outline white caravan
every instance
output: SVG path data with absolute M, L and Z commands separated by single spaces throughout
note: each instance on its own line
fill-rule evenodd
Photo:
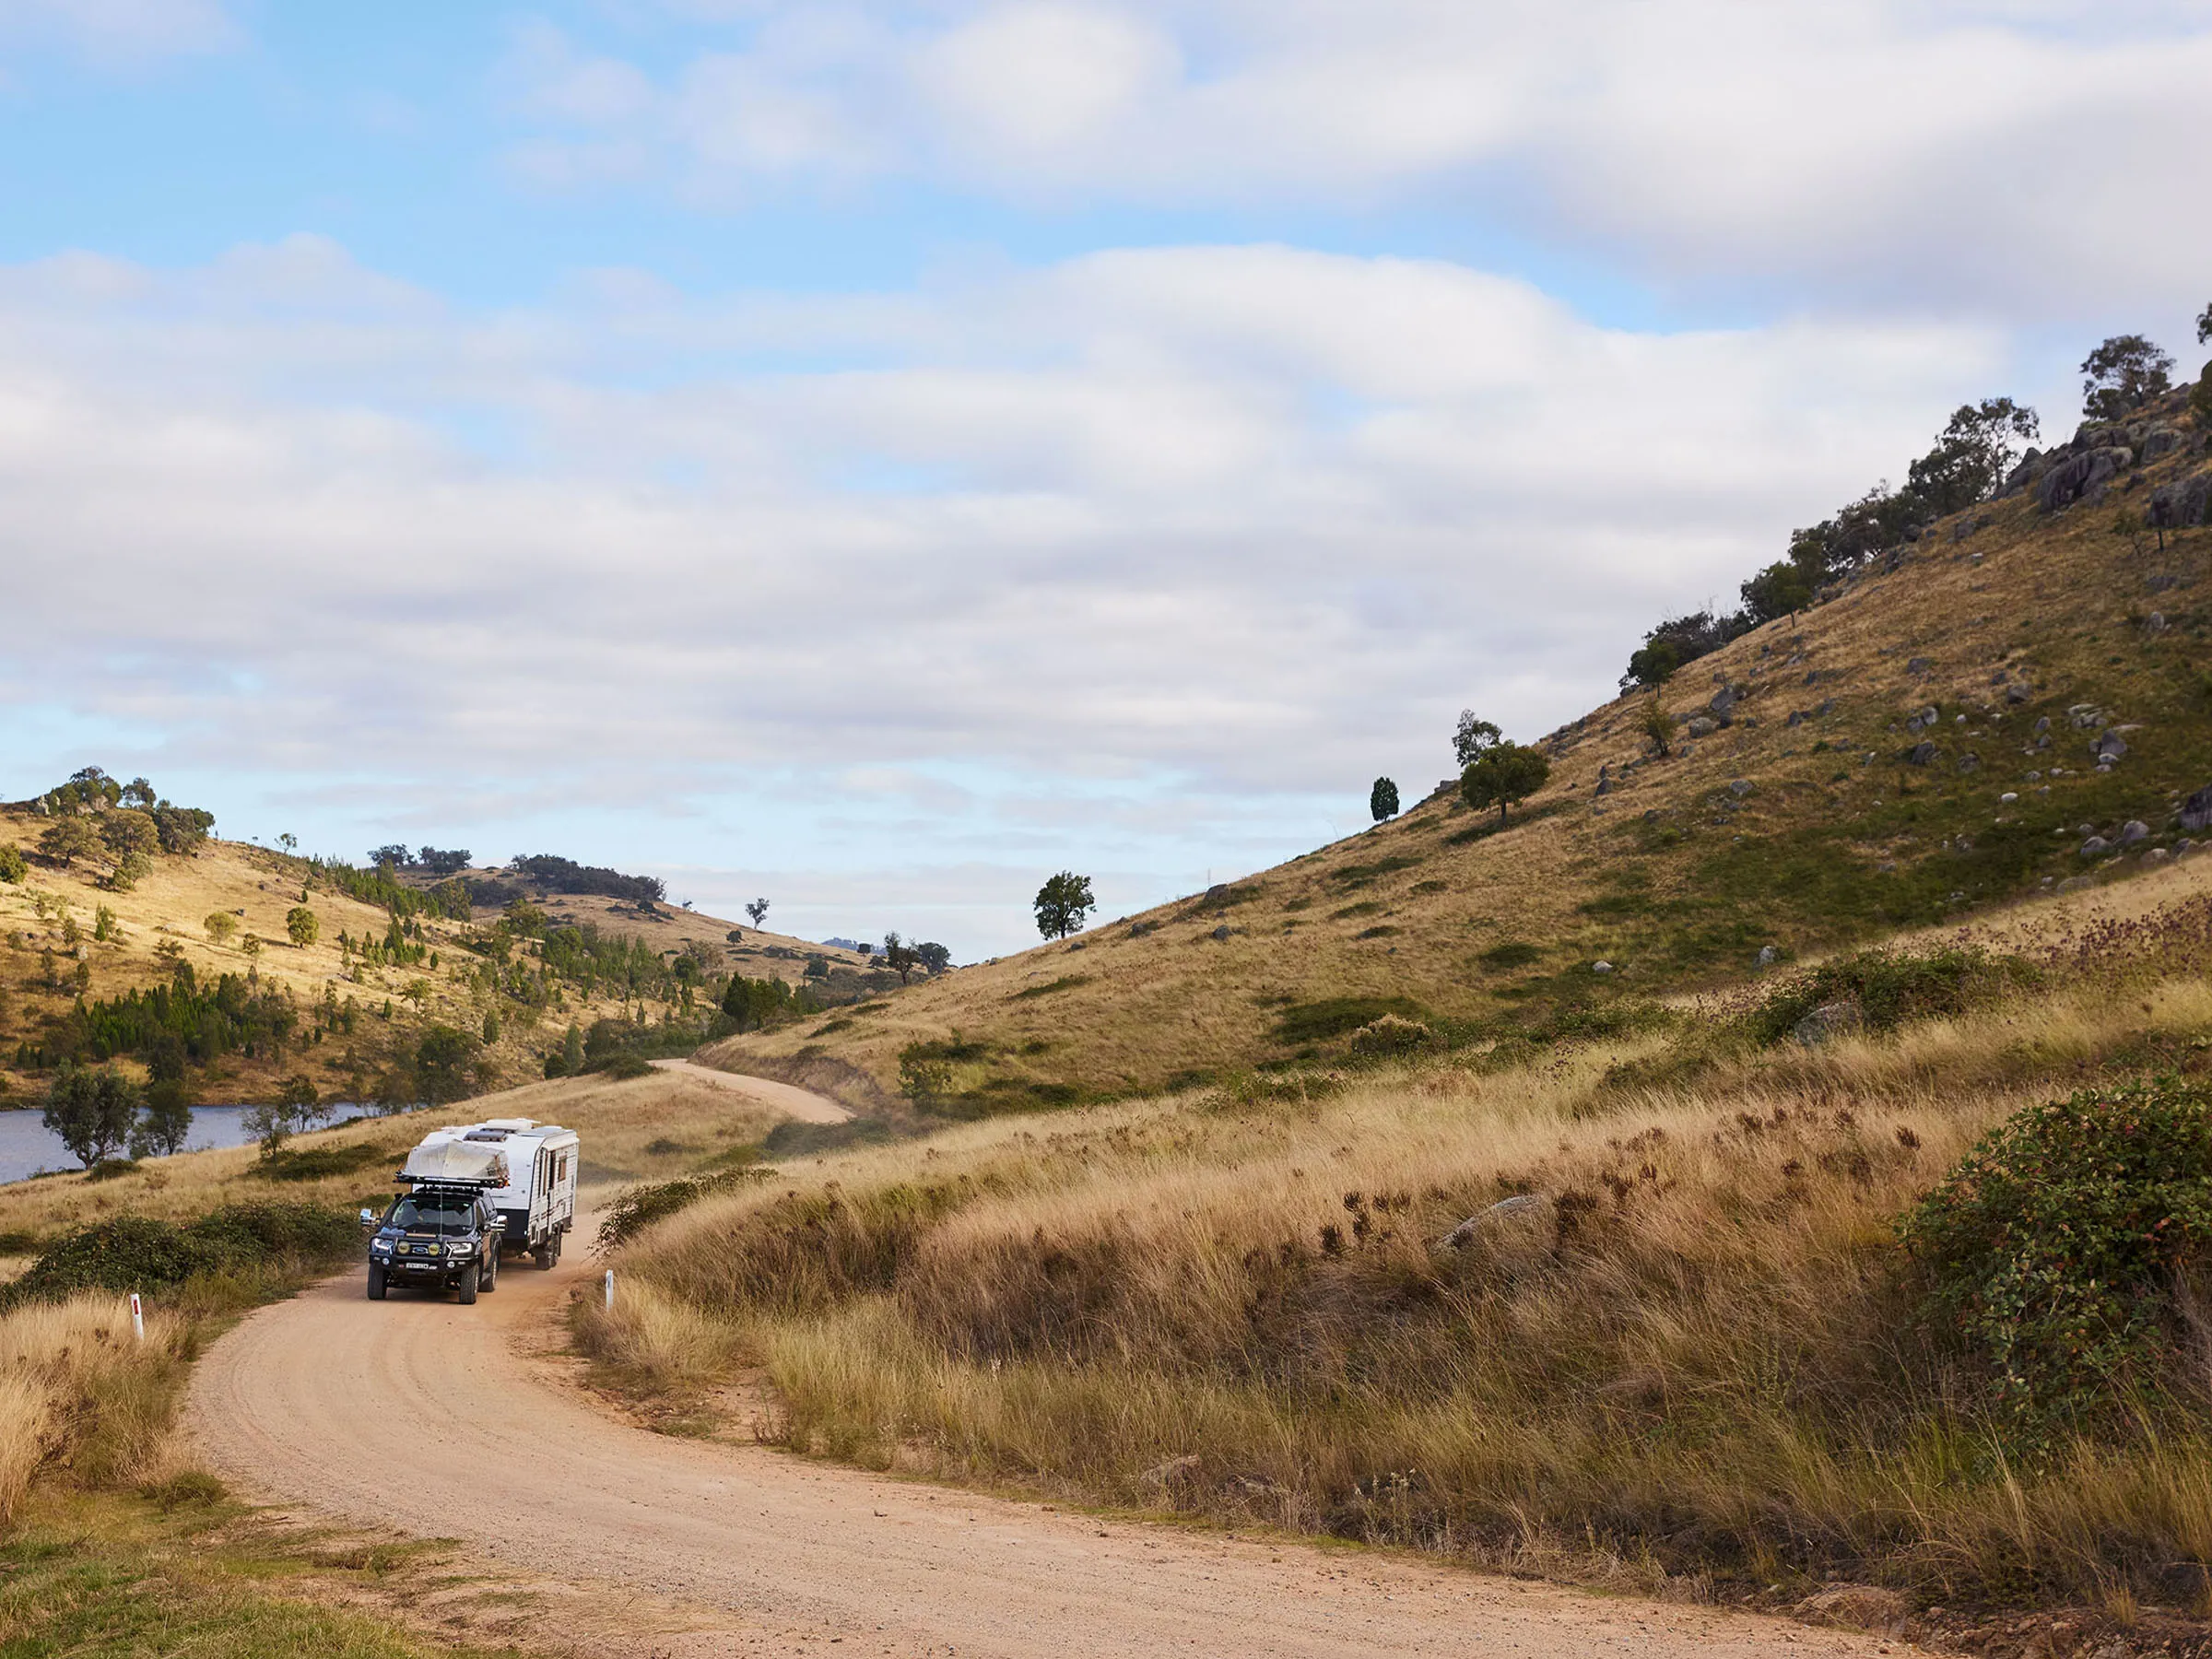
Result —
M 430 1132 L 409 1159 L 410 1169 L 442 1147 L 493 1148 L 503 1154 L 505 1182 L 486 1194 L 505 1223 L 500 1248 L 505 1252 L 527 1251 L 541 1269 L 549 1269 L 560 1256 L 563 1237 L 574 1224 L 580 1138 L 574 1131 L 524 1118 L 501 1118 Z

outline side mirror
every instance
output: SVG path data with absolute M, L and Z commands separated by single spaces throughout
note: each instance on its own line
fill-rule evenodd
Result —
M 361 1227 L 366 1230 L 373 1230 L 377 1224 L 377 1218 L 375 1213 L 368 1207 L 362 1207 L 359 1213 L 359 1220 Z

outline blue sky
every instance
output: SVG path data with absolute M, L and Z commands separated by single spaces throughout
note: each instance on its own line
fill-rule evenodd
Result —
M 888 6 L 700 0 L 355 8 L 210 0 L 0 0 L 0 545 L 15 626 L 0 635 L 0 794 L 22 795 L 91 760 L 215 807 L 225 830 L 351 853 L 393 838 L 646 867 L 724 914 L 758 891 L 796 932 L 939 936 L 965 959 L 1021 945 L 1030 892 L 1056 867 L 1089 870 L 1115 914 L 1354 831 L 1378 771 L 1418 793 L 1445 772 L 1453 715 L 1474 705 L 1529 737 L 1599 701 L 1651 619 L 1731 593 L 1788 533 L 1905 464 L 1958 402 L 2004 391 L 2071 427 L 2075 360 L 2106 332 L 2143 328 L 2196 366 L 2188 324 L 2212 293 L 2212 223 L 2200 212 L 2212 6 L 2192 4 L 1467 5 L 1166 0 Z

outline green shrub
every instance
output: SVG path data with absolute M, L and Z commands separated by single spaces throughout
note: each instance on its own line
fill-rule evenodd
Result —
M 942 1044 L 917 1042 L 904 1047 L 900 1055 L 900 1092 L 919 1109 L 927 1110 L 941 1100 L 950 1088 L 952 1075 L 950 1063 L 935 1052 Z
M 264 1267 L 300 1270 L 336 1265 L 359 1253 L 359 1228 L 343 1215 L 304 1205 L 245 1204 L 224 1206 L 185 1226 L 139 1216 L 120 1217 L 79 1230 L 49 1246 L 23 1276 L 0 1292 L 0 1309 L 34 1300 L 60 1300 L 87 1289 L 123 1295 L 135 1290 L 152 1295 L 173 1289 L 198 1276 Z
M 1924 954 L 1906 954 L 1876 947 L 1830 961 L 1778 984 L 1746 1018 L 1752 1037 L 1765 1045 L 1780 1041 L 1817 1008 L 1841 1002 L 1854 1004 L 1866 1028 L 1882 1033 L 1918 1020 L 1954 1017 L 1997 997 L 2009 989 L 2034 983 L 2040 972 L 2021 959 L 1993 954 L 1976 947 L 1949 947 Z
M 1392 1014 L 1385 1014 L 1377 1019 L 1358 1029 L 1352 1033 L 1349 1045 L 1354 1053 L 1381 1058 L 1399 1056 L 1414 1053 L 1430 1042 L 1434 1033 L 1427 1025 Z
M 657 1222 L 716 1194 L 737 1190 L 763 1177 L 764 1171 L 747 1166 L 704 1175 L 684 1177 L 664 1182 L 637 1186 L 627 1190 L 607 1207 L 596 1237 L 596 1248 L 601 1253 L 612 1253 Z
M 352 1173 L 392 1156 L 371 1144 L 306 1148 L 285 1148 L 264 1154 L 247 1172 L 253 1178 L 274 1181 L 304 1182 Z
M 1476 960 L 1485 969 L 1493 971 L 1504 971 L 1527 966 L 1539 959 L 1543 953 L 1539 947 L 1524 941 L 1504 941 L 1479 953 Z
M 2212 1099 L 2198 1086 L 2163 1078 L 2027 1108 L 1987 1135 L 1900 1225 L 1900 1239 L 1924 1273 L 1930 1311 L 1976 1351 L 1993 1400 L 2032 1439 L 2059 1425 L 2088 1429 L 2159 1383 L 2172 1362 L 2177 1278 L 2212 1246 Z
M 12 844 L 0 844 L 0 880 L 11 884 L 20 884 L 27 878 L 29 868 L 28 862 L 19 848 Z
M 1390 1014 L 1409 1020 L 1425 1020 L 1429 1012 L 1418 1004 L 1403 996 L 1340 996 L 1291 1006 L 1278 1013 L 1275 1035 L 1278 1041 L 1289 1045 L 1323 1041 L 1352 1032 Z

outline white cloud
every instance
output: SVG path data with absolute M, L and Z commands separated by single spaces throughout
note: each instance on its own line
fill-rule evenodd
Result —
M 24 44 L 59 44 L 108 67 L 129 66 L 160 57 L 222 51 L 234 46 L 243 35 L 224 6 L 213 0 L 0 0 L 0 48 Z
M 854 300 L 688 302 L 648 282 L 607 280 L 554 311 L 475 315 L 357 266 L 328 242 L 295 241 L 167 275 L 79 257 L 0 276 L 0 509 L 21 640 L 11 701 L 65 696 L 81 714 L 159 724 L 211 765 L 488 783 L 541 778 L 549 755 L 609 784 L 682 795 L 767 768 L 812 775 L 855 802 L 897 784 L 916 813 L 949 812 L 944 766 L 1033 778 L 1055 799 L 1092 780 L 1176 779 L 1170 813 L 1233 819 L 1278 797 L 1341 791 L 1384 749 L 1429 755 L 1461 701 L 1481 701 L 1529 734 L 1601 697 L 1639 629 L 1662 607 L 1730 588 L 1797 523 L 1900 464 L 1959 397 L 1998 388 L 1998 342 L 1958 330 L 1814 324 L 1661 336 L 1598 330 L 1524 285 L 1436 263 L 1336 258 L 1265 246 L 1108 253 L 970 286 Z M 816 372 L 758 365 L 794 313 L 846 364 Z M 1004 795 L 969 781 L 961 820 L 1004 826 Z
M 1544 234 L 1628 253 L 1653 276 L 1682 282 L 1795 285 L 1796 291 L 2050 316 L 2092 305 L 2180 304 L 2212 260 L 2212 222 L 2194 208 L 2212 129 L 2212 9 L 2201 0 L 1912 6 L 1890 0 L 1780 7 L 1752 0 L 1606 1 L 1581 6 L 1373 0 L 1354 8 L 1308 0 L 1017 0 L 989 5 L 748 7 L 740 40 L 633 98 L 620 125 L 636 171 L 704 196 L 818 182 L 912 178 L 1036 200 L 1213 206 L 1240 204 L 1488 206 Z M 608 142 L 601 121 L 589 133 L 539 132 L 528 151 Z

